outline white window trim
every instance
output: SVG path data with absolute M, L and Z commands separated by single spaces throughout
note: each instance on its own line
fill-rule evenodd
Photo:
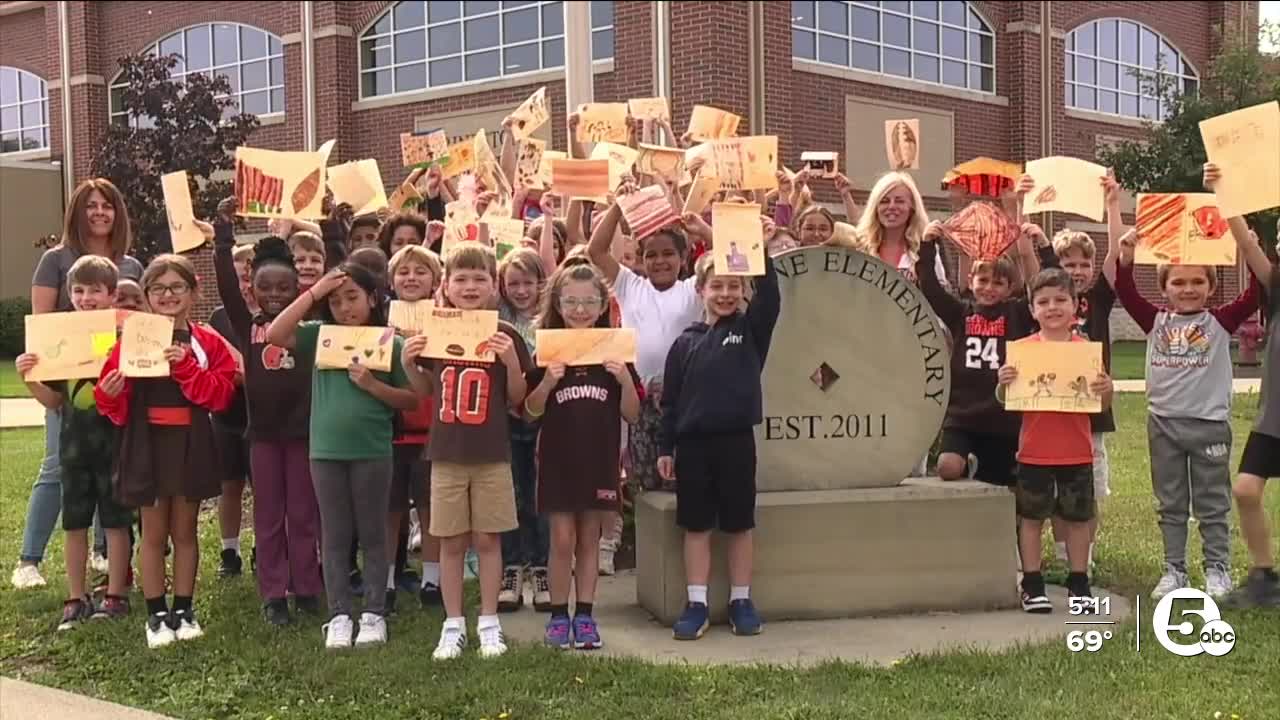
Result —
M 1064 113 L 1067 117 L 1077 119 L 1139 129 L 1144 129 L 1151 125 L 1161 125 L 1163 121 L 1155 120 L 1146 120 L 1125 115 L 1113 114 L 1100 111 L 1064 106 Z
M 476 94 L 489 91 L 561 81 L 565 78 L 565 68 L 554 68 L 507 76 L 494 80 L 474 81 L 429 89 L 389 95 L 382 95 L 355 101 L 350 105 L 353 112 L 418 103 L 444 98 Z M 593 75 L 607 74 L 614 71 L 614 59 L 594 60 L 591 67 Z
M 815 2 L 814 28 L 792 25 L 788 26 L 791 31 L 813 32 L 815 36 L 815 56 L 818 55 L 818 36 L 825 35 L 875 45 L 880 49 L 880 63 L 882 70 L 874 71 L 812 59 L 795 57 L 793 48 L 793 61 L 869 74 L 882 75 L 889 78 L 990 96 L 994 96 L 999 85 L 997 37 L 992 23 L 976 5 L 965 0 L 966 11 L 973 11 L 985 25 L 985 29 L 972 29 L 966 24 L 962 27 L 938 18 L 933 19 L 882 7 L 875 9 L 879 17 L 878 40 L 874 41 L 856 37 L 851 33 L 839 34 L 819 29 L 816 14 L 819 3 Z M 939 35 L 939 51 L 936 53 L 914 49 L 914 24 L 916 20 L 934 24 L 941 28 L 957 29 L 966 32 L 966 50 L 970 33 L 991 37 L 992 43 L 992 63 L 988 64 L 977 60 L 961 60 L 944 55 L 941 51 L 941 35 Z M 919 54 L 935 58 L 939 61 L 939 81 L 935 82 L 914 77 L 915 72 L 914 63 L 911 63 L 911 77 L 901 76 L 883 71 L 885 48 L 906 52 L 910 55 Z M 965 64 L 967 83 L 970 68 L 975 67 L 992 70 L 992 87 L 990 91 L 946 84 L 942 82 L 942 63 L 945 59 Z M 884 38 L 884 13 L 907 19 L 910 47 L 904 48 L 887 44 Z
M 982 91 L 959 88 L 870 71 L 850 68 L 798 58 L 792 58 L 792 67 L 793 71 L 806 72 L 846 80 L 912 91 L 1002 107 L 1009 107 L 1009 98 Z
M 287 107 L 287 83 L 271 84 L 270 65 L 272 60 L 281 59 L 281 73 L 285 73 L 285 46 L 289 44 L 283 37 L 263 28 L 241 22 L 215 21 L 195 23 L 167 32 L 153 42 L 146 44 L 140 52 L 145 53 L 155 50 L 158 55 L 160 42 L 176 35 L 181 35 L 184 51 L 186 47 L 185 32 L 195 28 L 206 28 L 213 25 L 231 25 L 237 27 L 237 43 L 239 39 L 239 27 L 248 28 L 265 34 L 268 39 L 267 54 L 261 57 L 248 60 L 240 59 L 229 64 L 213 65 L 212 43 L 210 47 L 210 66 L 193 71 L 188 69 L 184 55 L 182 77 L 194 73 L 205 73 L 215 77 L 217 71 L 229 68 L 239 68 L 245 64 L 265 61 L 268 65 L 268 86 L 247 91 L 251 93 L 267 92 L 270 101 L 270 93 L 274 90 L 281 90 L 284 95 L 284 102 Z M 113 107 L 111 90 L 124 85 L 119 82 L 122 72 L 118 70 L 107 87 L 108 123 L 113 123 L 116 117 L 123 115 L 127 112 Z M 270 38 L 275 38 L 281 45 L 280 54 L 272 54 L 270 47 Z M 285 115 L 285 108 L 281 110 L 257 115 L 259 119 Z M 237 89 L 234 95 L 238 98 L 247 93 L 240 86 L 240 77 L 237 77 Z M 259 123 L 265 125 L 275 124 L 280 121 Z M 218 98 L 229 97 L 221 94 Z
M 507 44 L 502 41 L 502 16 L 508 10 L 500 5 L 499 9 L 474 15 L 462 15 L 457 18 L 432 23 L 424 14 L 423 24 L 404 29 L 393 27 L 385 33 L 368 34 L 385 17 L 391 16 L 399 2 L 392 2 L 355 34 L 357 62 L 356 78 L 358 99 L 356 104 L 403 97 L 415 97 L 422 94 L 495 83 L 494 87 L 508 87 L 525 84 L 528 77 L 543 73 L 563 71 L 563 65 L 511 74 L 504 74 L 500 63 L 498 76 L 431 87 L 366 96 L 364 92 L 363 77 L 367 74 L 391 70 L 393 87 L 395 70 L 402 67 L 424 65 L 430 83 L 430 62 L 460 58 L 463 62 L 462 72 L 465 77 L 465 59 L 467 55 L 496 51 L 500 53 L 505 49 L 530 45 L 537 46 L 541 66 L 541 47 L 544 42 L 565 38 L 563 31 L 557 35 L 542 36 L 542 3 L 554 0 L 541 0 L 535 4 L 511 9 L 516 10 L 538 9 L 538 35 L 532 39 Z M 424 32 L 424 50 L 427 42 L 426 36 L 431 28 L 456 24 L 461 28 L 460 50 L 455 53 L 397 63 L 394 58 L 394 47 L 390 42 L 394 35 L 420 29 Z M 465 22 L 489 17 L 499 17 L 499 44 L 484 49 L 468 51 L 465 46 Z M 388 45 L 377 43 L 374 49 L 385 49 L 393 53 L 390 64 L 366 68 L 363 64 L 362 44 L 369 39 L 386 40 Z M 592 41 L 596 32 L 614 31 L 615 55 L 617 39 L 615 23 L 591 28 Z M 612 67 L 613 56 L 593 61 L 593 73 L 598 73 L 597 65 L 607 60 Z M 509 78 L 526 78 L 521 82 L 512 84 L 500 84 Z
M 19 125 L 10 132 L 17 132 L 20 148 L 24 132 L 30 130 L 43 130 L 44 144 L 36 147 L 6 152 L 0 152 L 0 156 L 21 159 L 43 152 L 47 158 L 50 149 L 51 139 L 51 123 L 49 99 L 49 84 L 45 79 L 36 74 L 18 67 L 5 65 L 5 67 L 16 72 L 18 85 L 15 89 L 19 94 L 23 75 L 27 75 L 34 78 L 40 83 L 43 90 L 42 97 L 30 99 L 21 98 L 16 102 L 0 106 L 4 109 L 17 108 L 19 121 Z M 22 106 L 36 103 L 43 102 L 43 123 L 38 125 L 26 126 L 22 124 L 21 113 Z
M 1069 113 L 1074 112 L 1098 118 L 1088 117 L 1081 118 L 1135 127 L 1145 127 L 1143 123 L 1162 124 L 1163 118 L 1144 118 L 1141 114 L 1141 101 L 1152 97 L 1143 94 L 1141 86 L 1135 93 L 1116 88 L 1107 88 L 1098 83 L 1096 73 L 1094 83 L 1082 83 L 1077 80 L 1067 80 L 1066 70 L 1076 56 L 1115 64 L 1123 71 L 1129 69 L 1172 77 L 1177 83 L 1181 95 L 1183 83 L 1186 79 L 1194 79 L 1199 93 L 1203 80 L 1201 73 L 1189 59 L 1186 53 L 1168 37 L 1155 28 L 1135 19 L 1116 16 L 1089 19 L 1063 34 L 1064 71 L 1062 79 L 1064 94 L 1068 85 L 1082 86 L 1096 91 L 1115 92 L 1118 97 L 1117 108 L 1120 108 L 1119 95 L 1137 95 L 1139 103 L 1139 115 L 1133 116 L 1119 112 L 1113 113 L 1094 108 L 1086 108 L 1067 104 L 1064 96 L 1064 107 Z M 1086 26 L 1109 20 L 1132 23 L 1139 27 L 1139 39 L 1143 30 L 1149 31 L 1174 51 L 1181 62 L 1189 68 L 1194 75 L 1142 67 L 1140 56 L 1136 65 L 1120 58 L 1112 59 L 1105 58 L 1095 53 L 1091 55 L 1069 49 L 1069 36 Z M 1137 125 L 1100 118 L 1110 118 L 1136 121 Z M 1117 42 L 1119 42 L 1119 26 L 1117 26 Z

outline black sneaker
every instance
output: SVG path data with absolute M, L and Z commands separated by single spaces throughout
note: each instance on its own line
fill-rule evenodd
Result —
M 267 602 L 264 606 L 264 615 L 267 622 L 272 625 L 277 626 L 284 626 L 291 623 L 291 617 L 289 612 L 288 603 L 285 598 L 279 598 Z
M 396 613 L 397 597 L 397 592 L 393 589 L 388 589 L 385 594 L 383 616 L 390 616 Z
M 424 582 L 419 591 L 418 596 L 421 606 L 424 608 L 438 607 L 442 605 L 442 597 L 440 588 L 435 583 Z
M 299 595 L 294 598 L 295 611 L 301 614 L 314 615 L 319 615 L 321 611 L 320 600 L 318 596 L 309 596 Z
M 1267 608 L 1280 608 L 1280 580 L 1274 575 L 1263 569 L 1253 568 L 1249 573 L 1244 583 L 1229 593 L 1220 602 L 1224 607 L 1232 609 Z
M 1075 597 L 1086 598 L 1092 598 L 1092 592 L 1088 580 L 1087 575 L 1082 574 L 1078 576 L 1073 574 L 1068 576 L 1066 583 L 1069 598 Z M 1082 614 L 1093 614 L 1095 611 L 1092 604 L 1087 604 L 1082 607 Z
M 59 632 L 73 629 L 85 621 L 92 617 L 94 611 L 92 600 L 87 596 L 83 598 L 68 599 L 64 603 L 61 620 L 57 628 Z
M 1022 607 L 1025 612 L 1039 614 L 1052 613 L 1052 604 L 1046 594 L 1044 582 L 1037 573 L 1035 581 L 1028 577 L 1024 577 L 1022 584 L 1021 601 Z
M 242 574 L 242 567 L 243 563 L 242 559 L 234 549 L 228 548 L 221 551 L 221 559 L 220 566 L 218 570 L 218 577 L 223 578 L 235 577 Z

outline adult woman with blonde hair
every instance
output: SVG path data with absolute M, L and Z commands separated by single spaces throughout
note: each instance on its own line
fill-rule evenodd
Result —
M 64 227 L 59 245 L 47 250 L 36 267 L 31 288 L 31 304 L 33 314 L 72 310 L 66 277 L 72 265 L 83 255 L 96 255 L 108 258 L 117 265 L 120 279 L 139 281 L 143 270 L 141 264 L 128 254 L 132 243 L 131 227 L 123 195 L 108 179 L 94 178 L 82 182 L 71 195 L 64 216 Z M 12 585 L 18 589 L 41 587 L 45 582 L 38 568 L 59 515 L 61 502 L 61 471 L 59 459 L 60 415 L 52 410 L 45 413 L 46 440 L 44 457 L 29 502 L 20 557 L 11 579 Z
M 881 176 L 871 190 L 868 201 L 856 226 L 856 232 L 861 252 L 877 257 L 914 281 L 914 265 L 919 255 L 920 244 L 929 219 L 920 193 L 913 179 L 907 172 L 894 171 Z M 937 274 L 946 286 L 945 268 L 939 253 L 936 265 Z

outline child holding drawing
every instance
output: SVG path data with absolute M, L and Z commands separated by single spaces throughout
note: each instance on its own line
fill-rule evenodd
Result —
M 311 375 L 311 410 L 309 428 L 311 476 L 319 506 L 324 584 L 331 618 L 325 627 L 325 645 L 327 650 L 386 643 L 384 578 L 389 564 L 386 519 L 392 476 L 392 422 L 395 410 L 413 410 L 419 401 L 408 385 L 401 359 L 402 340 L 392 338 L 391 371 L 374 371 L 357 362 L 344 369 L 314 369 Z M 312 365 L 316 360 L 322 323 L 302 321 L 319 302 L 323 323 L 347 326 L 384 326 L 386 322 L 378 279 L 364 267 L 347 261 L 300 295 L 271 322 L 265 339 L 272 345 L 292 350 L 301 362 Z M 367 586 L 357 635 L 352 615 L 350 548 L 357 531 L 364 551 L 364 569 L 372 580 Z
M 1023 610 L 1032 613 L 1052 612 L 1041 571 L 1041 536 L 1044 520 L 1059 516 L 1065 529 L 1070 572 L 1066 584 L 1071 597 L 1091 597 L 1087 572 L 1089 538 L 1087 525 L 1096 511 L 1092 472 L 1093 450 L 1089 415 L 1076 413 L 1031 411 L 1021 413 L 1021 426 L 1018 438 L 1016 496 L 1019 531 L 1019 550 L 1023 572 L 1021 598 Z M 1087 342 L 1073 332 L 1077 307 L 1074 284 L 1066 271 L 1055 268 L 1042 271 L 1028 283 L 1028 301 L 1040 331 L 1022 342 Z M 1104 408 L 1110 405 L 1113 388 L 1110 377 L 1101 372 L 1089 381 L 1089 394 L 1100 397 Z M 998 371 L 999 384 L 1004 389 L 1018 379 L 1018 368 L 1005 363 Z
M 258 588 L 266 621 L 276 626 L 290 623 L 287 593 L 293 591 L 297 611 L 317 613 L 322 585 L 315 549 L 319 531 L 319 512 L 310 473 L 307 436 L 311 403 L 311 363 L 267 341 L 267 327 L 299 295 L 299 280 L 292 255 L 284 239 L 268 236 L 255 243 L 249 281 L 255 308 L 251 308 L 237 290 L 231 262 L 233 241 L 232 208 L 226 208 L 215 223 L 214 261 L 218 287 L 229 324 L 245 359 L 245 390 L 248 408 L 247 436 L 254 493 L 253 521 L 256 546 Z
M 478 556 L 481 606 L 477 623 L 481 657 L 495 657 L 507 652 L 497 613 L 502 576 L 500 534 L 518 527 L 511 471 L 508 413 L 523 402 L 526 392 L 524 373 L 531 364 L 522 339 L 510 324 L 499 321 L 497 331 L 487 342 L 496 359 L 490 362 L 432 359 L 424 361 L 425 369 L 409 363 L 409 378 L 420 395 L 434 394 L 439 400 L 439 412 L 433 424 L 428 456 L 432 464 L 430 533 L 441 539 L 441 582 L 446 618 L 433 658 L 438 661 L 459 658 L 467 643 L 466 620 L 463 611 L 463 562 L 467 549 L 474 544 Z M 488 309 L 497 292 L 497 262 L 492 248 L 465 241 L 452 248 L 445 261 L 442 301 L 449 306 L 471 311 Z M 406 342 L 405 357 L 417 357 L 426 346 L 426 336 L 419 335 Z
M 1231 507 L 1230 457 L 1232 441 L 1230 419 L 1232 380 L 1230 337 L 1257 308 L 1259 287 L 1256 274 L 1244 292 L 1229 304 L 1214 308 L 1205 307 L 1218 282 L 1214 267 L 1196 265 L 1160 265 L 1157 269 L 1158 286 L 1167 300 L 1167 308 L 1160 309 L 1140 296 L 1134 282 L 1133 262 L 1136 232 L 1131 230 L 1120 238 L 1111 238 L 1121 246 L 1115 289 L 1121 304 L 1147 334 L 1146 384 L 1149 409 L 1147 423 L 1152 478 L 1164 548 L 1164 573 L 1151 594 L 1157 600 L 1175 589 L 1187 586 L 1186 553 L 1188 509 L 1196 516 L 1204 548 L 1206 593 L 1218 599 L 1231 591 L 1229 514 Z M 1243 253 L 1250 254 L 1251 235 L 1242 217 L 1228 218 L 1230 230 Z M 1212 189 L 1222 174 L 1213 163 L 1204 165 L 1204 186 Z
M 197 520 L 200 501 L 221 494 L 221 459 L 217 453 L 209 413 L 227 409 L 236 393 L 236 361 L 222 338 L 210 328 L 188 321 L 199 291 L 195 269 L 189 259 L 172 253 L 154 257 L 141 278 L 152 312 L 174 319 L 173 343 L 164 350 L 170 376 L 157 378 L 126 378 L 121 369 L 121 349 L 126 337 L 112 349 L 93 393 L 100 412 L 123 429 L 117 446 L 115 498 L 126 507 L 141 507 L 143 588 L 148 614 L 146 633 L 149 647 L 156 648 L 203 635 L 192 605 L 198 564 Z M 165 597 L 165 553 L 169 540 L 173 546 L 173 604 L 171 613 Z
M 745 313 L 739 309 L 745 301 L 746 277 L 717 275 L 712 253 L 698 259 L 694 281 L 703 304 L 704 320 L 691 325 L 675 340 L 665 362 L 658 472 L 664 481 L 677 481 L 677 524 L 685 530 L 684 550 L 689 601 L 672 629 L 676 640 L 697 640 L 709 626 L 707 598 L 711 556 L 711 530 L 717 527 L 728 536 L 730 588 L 729 617 L 732 631 L 740 636 L 760 633 L 762 624 L 749 595 L 752 570 L 756 457 L 753 427 L 762 421 L 761 375 L 782 304 L 773 262 L 765 262 L 765 275 L 759 279 Z
M 121 618 L 129 614 L 127 579 L 131 554 L 128 534 L 133 511 L 113 499 L 111 470 L 113 462 L 115 433 L 111 421 L 99 413 L 93 395 L 95 378 L 50 382 L 26 381 L 30 394 L 46 408 L 59 411 L 61 419 L 59 455 L 62 471 L 61 513 L 66 536 L 64 553 L 69 597 L 64 601 L 59 631 L 70 630 L 89 617 Z M 111 260 L 97 255 L 83 255 L 73 263 L 67 274 L 68 293 L 74 310 L 78 312 L 109 309 L 117 286 L 117 268 Z M 88 560 L 88 529 L 97 512 L 108 542 L 108 584 L 106 596 L 100 606 L 95 607 L 92 597 L 86 591 L 86 564 Z M 37 354 L 25 353 L 17 357 L 15 363 L 18 373 L 23 376 L 40 364 Z
M 611 521 L 620 508 L 619 481 L 620 420 L 635 421 L 639 414 L 638 375 L 630 364 L 606 362 L 602 365 L 569 368 L 556 362 L 528 373 L 528 384 L 532 389 L 524 404 L 524 414 L 531 422 L 541 419 L 542 426 L 538 449 L 539 484 L 537 510 L 549 518 L 552 538 L 550 584 L 551 618 L 545 629 L 545 644 L 562 648 L 596 649 L 603 646 L 592 612 L 598 573 L 596 546 L 604 523 Z M 538 327 L 545 329 L 609 327 L 608 290 L 599 272 L 588 264 L 561 268 L 553 274 L 544 298 Z M 575 612 L 571 623 L 567 608 L 571 578 L 576 588 Z
M 498 603 L 499 612 L 515 611 L 523 606 L 525 585 L 531 586 L 534 609 L 544 613 L 552 608 L 547 565 L 549 540 L 547 519 L 539 513 L 536 498 L 538 471 L 535 456 L 538 439 L 538 426 L 514 414 L 510 420 L 511 461 L 519 527 L 502 535 L 503 581 Z M 529 353 L 533 355 L 539 295 L 547 280 L 542 259 L 533 249 L 521 248 L 507 254 L 498 266 L 499 302 L 499 318 L 513 326 L 521 336 Z

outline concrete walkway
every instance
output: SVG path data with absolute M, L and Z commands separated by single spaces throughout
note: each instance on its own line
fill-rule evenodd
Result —
M 0 677 L 0 719 L 27 720 L 168 720 L 164 716 L 21 681 Z
M 42 427 L 44 422 L 44 408 L 32 398 L 2 398 L 0 402 L 0 428 Z M 1233 393 L 1256 393 L 1260 391 L 1260 379 L 1252 378 L 1250 379 L 1234 379 L 1233 384 Z M 1117 392 L 1130 393 L 1145 392 L 1145 380 L 1116 380 L 1115 387 Z
M 600 581 L 594 611 L 605 645 L 598 655 L 637 658 L 653 662 L 731 665 L 765 663 L 793 666 L 812 666 L 833 659 L 887 666 L 910 655 L 970 649 L 988 652 L 1003 652 L 1025 643 L 1064 642 L 1069 629 L 1107 629 L 1109 625 L 1064 625 L 1069 618 L 1065 588 L 1049 586 L 1049 596 L 1055 605 L 1053 614 L 1032 615 L 1018 609 L 969 613 L 932 613 L 891 617 L 814 621 L 768 622 L 762 635 L 747 638 L 732 636 L 727 626 L 715 625 L 697 642 L 676 642 L 669 626 L 660 625 L 636 603 L 635 571 L 626 571 Z M 527 602 L 524 610 L 501 616 L 504 634 L 521 643 L 542 643 L 547 614 L 531 612 L 532 602 Z M 1111 596 L 1111 615 L 1096 620 L 1122 622 L 1131 617 L 1131 602 L 1120 596 Z M 1096 597 L 1111 595 L 1105 589 L 1094 587 Z M 1009 582 L 1016 582 L 1011 568 Z

